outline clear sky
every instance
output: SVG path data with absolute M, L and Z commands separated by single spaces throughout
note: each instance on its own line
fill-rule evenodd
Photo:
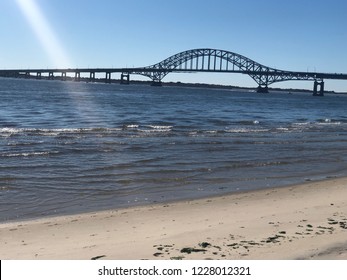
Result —
M 197 48 L 213 48 L 227 50 L 241 54 L 267 66 L 288 70 L 347 73 L 347 0 L 215 0 L 211 1 L 203 0 L 0 0 L 0 69 L 22 68 L 89 67 L 126 67 L 151 65 L 181 51 Z M 164 81 L 206 82 L 247 86 L 257 86 L 249 76 L 230 74 L 169 74 Z M 291 87 L 312 88 L 312 82 L 284 82 L 275 84 L 275 87 Z M 347 90 L 347 81 L 326 81 L 327 90 Z M 139 75 L 131 78 L 140 79 Z

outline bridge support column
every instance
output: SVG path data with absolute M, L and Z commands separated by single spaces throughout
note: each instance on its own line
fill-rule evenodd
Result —
M 42 73 L 41 72 L 37 72 L 36 80 L 37 79 L 41 79 Z
M 95 80 L 95 72 L 90 72 L 90 80 L 91 82 Z
M 130 82 L 130 74 L 128 73 L 122 73 L 121 75 L 121 79 L 120 84 L 129 84 Z
M 62 72 L 61 79 L 62 81 L 66 81 L 66 72 Z
M 49 80 L 54 80 L 54 73 L 53 72 L 49 72 Z
M 257 92 L 260 93 L 268 93 L 269 91 L 268 90 L 268 86 L 267 85 L 263 86 L 259 85 L 257 89 Z
M 80 72 L 75 72 L 75 81 L 79 82 L 80 80 Z
M 320 96 L 324 96 L 324 81 L 322 81 L 321 84 L 320 92 Z
M 111 72 L 106 72 L 105 81 L 105 83 L 111 83 Z
M 319 82 L 315 80 L 314 82 L 313 95 L 314 96 L 324 96 L 324 81 Z M 319 90 L 318 92 L 318 88 L 319 86 Z

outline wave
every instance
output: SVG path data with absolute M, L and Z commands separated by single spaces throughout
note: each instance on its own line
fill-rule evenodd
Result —
M 57 151 L 51 151 L 49 152 L 32 152 L 14 153 L 8 153 L 0 154 L 0 157 L 5 157 L 9 158 L 16 157 L 27 157 L 42 156 L 46 156 L 60 153 Z
M 173 126 L 156 125 L 149 125 L 147 126 L 154 129 L 161 130 L 172 129 Z
M 125 124 L 124 126 L 123 124 L 123 129 L 134 129 L 139 127 L 139 125 L 137 124 Z
M 0 136 L 9 136 L 21 134 L 34 135 L 53 136 L 57 136 L 61 134 L 76 134 L 76 133 L 80 134 L 87 133 L 104 132 L 108 132 L 119 131 L 123 129 L 117 128 L 105 128 L 101 127 L 87 128 L 55 128 L 51 129 L 41 128 L 10 128 L 6 127 L 4 128 L 0 128 Z
M 171 131 L 174 126 L 158 125 L 145 125 L 141 127 L 139 124 L 126 124 L 121 127 L 116 127 L 112 128 L 104 127 L 80 128 L 20 128 L 6 127 L 0 128 L 0 136 L 9 136 L 22 134 L 31 135 L 56 136 L 63 134 L 77 134 L 98 133 L 106 133 L 119 132 L 124 130 L 143 131 L 154 131 L 158 132 L 163 131 Z
M 239 127 L 241 128 L 226 129 L 225 132 L 230 133 L 253 133 L 268 132 L 271 130 L 267 128 L 258 129 L 246 128 Z
M 322 119 L 318 120 L 318 122 L 317 123 L 321 125 L 341 125 L 342 122 L 341 121 L 327 118 L 326 119 Z
M 117 127 L 63 128 L 28 128 L 6 127 L 0 128 L 0 137 L 6 137 L 26 136 L 33 137 L 37 136 L 77 138 L 89 135 L 93 136 L 94 134 L 98 137 L 108 136 L 121 137 L 145 137 L 154 134 L 160 134 L 167 135 L 168 131 L 178 135 L 186 135 L 193 136 L 229 133 L 265 133 L 270 132 L 279 133 L 302 132 L 313 130 L 317 130 L 334 129 L 334 127 L 342 127 L 344 130 L 347 123 L 347 119 L 338 119 L 322 118 L 314 121 L 310 121 L 306 119 L 298 119 L 297 122 L 279 123 L 269 121 L 247 120 L 242 120 L 233 122 L 228 126 L 223 127 L 217 126 L 210 126 L 205 124 L 191 125 L 186 126 L 158 124 L 141 124 L 135 123 L 121 124 Z
M 172 130 L 170 129 L 139 129 L 138 131 L 141 133 L 156 133 L 169 132 Z
M 347 122 L 338 120 L 328 119 L 319 119 L 319 120 L 312 122 L 306 121 L 308 122 L 296 122 L 291 125 L 292 127 L 311 128 L 321 126 L 337 126 L 346 125 L 347 123 Z
M 258 120 L 241 120 L 234 123 L 237 123 L 235 124 L 244 125 L 248 125 L 246 126 L 252 125 L 256 125 L 260 124 L 260 121 Z

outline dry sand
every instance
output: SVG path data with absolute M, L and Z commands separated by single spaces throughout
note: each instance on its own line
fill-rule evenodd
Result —
M 0 224 L 0 259 L 164 259 L 347 259 L 347 177 L 289 187 L 263 190 L 204 199 L 171 203 L 85 214 L 3 224 Z

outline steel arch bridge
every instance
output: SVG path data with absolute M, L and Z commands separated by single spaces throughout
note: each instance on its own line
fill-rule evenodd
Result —
M 297 76 L 290 75 L 289 71 L 283 71 L 265 66 L 246 57 L 239 54 L 228 51 L 215 49 L 192 49 L 174 55 L 156 64 L 144 68 L 146 71 L 134 73 L 146 76 L 150 78 L 154 81 L 160 82 L 165 76 L 171 72 L 182 72 L 186 71 L 193 72 L 208 72 L 241 73 L 248 74 L 259 85 L 269 85 L 275 82 L 290 80 L 298 78 Z M 289 75 L 283 76 L 286 72 Z
M 24 69 L 0 70 L 0 76 L 4 77 L 25 78 L 33 78 L 40 79 L 43 77 L 47 79 L 59 79 L 63 80 L 70 79 L 76 81 L 85 80 L 96 81 L 96 74 L 105 74 L 104 81 L 108 83 L 112 82 L 111 75 L 114 73 L 121 73 L 121 83 L 128 84 L 130 79 L 130 74 L 137 74 L 149 77 L 152 81 L 152 85 L 161 85 L 162 79 L 170 73 L 175 72 L 181 73 L 198 72 L 239 73 L 249 75 L 258 85 L 258 92 L 267 92 L 269 85 L 278 82 L 293 80 L 310 80 L 314 81 L 313 94 L 322 96 L 324 93 L 324 79 L 330 79 L 347 80 L 347 74 L 307 72 L 299 72 L 282 70 L 266 66 L 239 54 L 232 52 L 223 50 L 206 48 L 202 48 L 184 51 L 171 56 L 158 63 L 144 67 L 122 68 L 78 68 L 56 69 Z M 70 73 L 74 74 L 74 78 L 69 76 Z M 80 75 L 90 75 L 86 78 Z
M 171 72 L 208 72 L 237 73 L 248 74 L 258 85 L 258 92 L 266 92 L 269 85 L 278 82 L 293 80 L 311 80 L 315 81 L 315 92 L 319 84 L 323 93 L 324 87 L 323 79 L 347 79 L 347 75 L 341 74 L 333 74 L 310 72 L 301 72 L 287 71 L 269 67 L 261 64 L 251 59 L 239 54 L 233 52 L 222 50 L 205 48 L 207 49 L 194 49 L 181 52 L 170 57 L 156 64 L 144 68 L 145 71 L 132 72 L 138 74 L 151 78 L 153 82 L 159 85 L 164 77 Z

